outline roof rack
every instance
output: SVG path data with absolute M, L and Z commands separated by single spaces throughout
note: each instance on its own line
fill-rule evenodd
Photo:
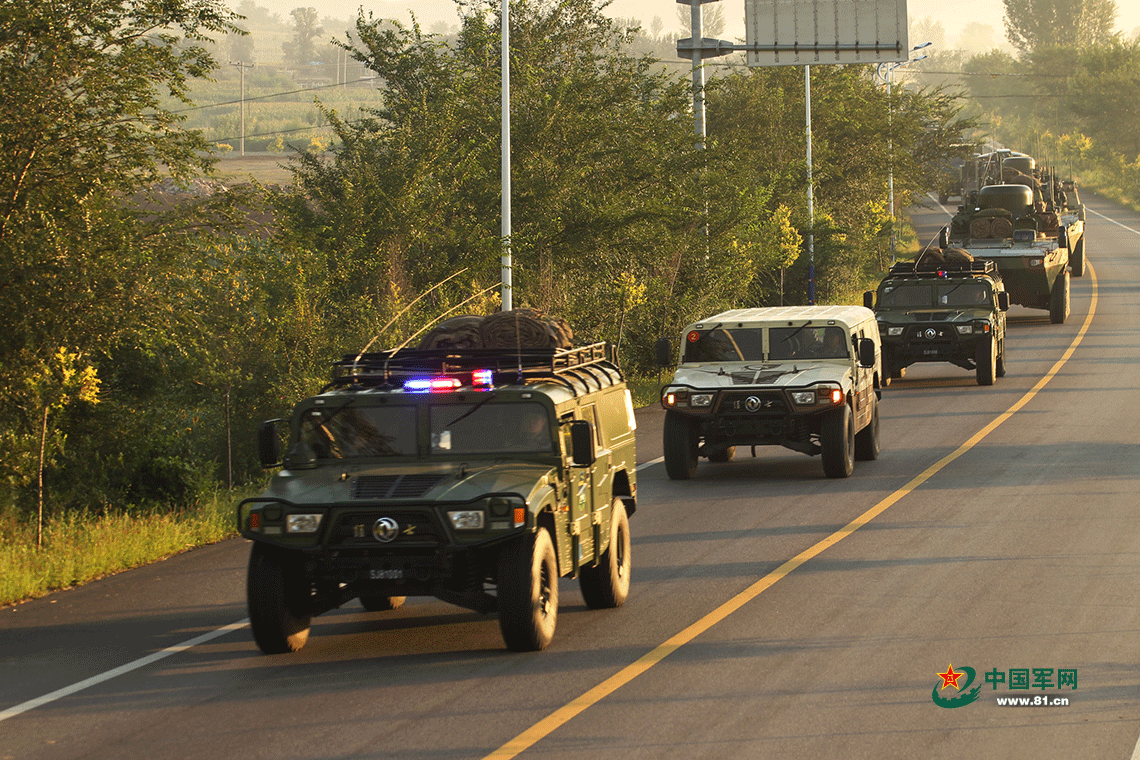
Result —
M 465 349 L 393 349 L 357 355 L 349 354 L 333 364 L 333 378 L 324 390 L 347 386 L 394 387 L 410 377 L 428 375 L 468 375 L 477 370 L 489 370 L 495 378 L 495 384 L 524 384 L 529 380 L 552 380 L 565 385 L 575 395 L 589 390 L 589 379 L 599 388 L 621 379 L 621 373 L 607 343 L 599 342 L 572 348 Z
M 891 266 L 887 276 L 945 277 L 947 273 L 976 274 L 991 274 L 996 273 L 997 269 L 995 262 L 987 259 L 976 259 L 972 261 L 952 262 L 926 262 L 918 263 L 911 261 L 899 262 Z

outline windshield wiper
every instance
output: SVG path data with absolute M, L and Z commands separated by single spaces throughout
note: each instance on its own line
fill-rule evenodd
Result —
M 442 429 L 446 430 L 449 429 L 459 421 L 469 416 L 479 409 L 483 405 L 496 396 L 493 392 L 485 398 L 476 403 L 469 409 L 458 417 L 453 420 Z
M 790 340 L 803 330 L 808 326 L 812 325 L 812 320 L 808 320 L 805 324 L 801 326 L 787 336 L 783 338 L 781 342 L 786 342 Z

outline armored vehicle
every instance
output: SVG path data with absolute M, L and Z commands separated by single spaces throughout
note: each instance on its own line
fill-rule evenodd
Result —
M 1010 301 L 994 261 L 943 261 L 924 263 L 920 262 L 901 262 L 893 266 L 874 292 L 864 293 L 865 305 L 874 309 L 882 339 L 882 361 L 884 374 L 892 379 L 901 377 L 905 368 L 917 362 L 947 362 L 975 372 L 978 385 L 991 385 L 1006 373 L 1005 354 L 1006 314 Z
M 290 419 L 265 422 L 258 435 L 263 465 L 281 466 L 262 495 L 242 501 L 238 508 L 239 531 L 253 543 L 247 578 L 247 599 L 253 636 L 264 653 L 294 652 L 306 643 L 312 617 L 358 598 L 367 611 L 394 610 L 410 595 L 430 596 L 483 613 L 497 612 L 503 639 L 510 650 L 541 650 L 551 641 L 557 620 L 559 576 L 576 577 L 588 607 L 618 607 L 628 596 L 631 567 L 629 516 L 635 512 L 635 419 L 630 395 L 605 343 L 566 349 L 407 349 L 348 356 L 335 364 L 332 382 L 320 393 L 297 404 Z M 289 449 L 282 462 L 280 440 L 287 433 Z
M 963 204 L 953 218 L 949 231 L 949 239 L 969 251 L 974 257 L 992 260 L 998 265 L 1013 302 L 1031 308 L 1048 309 L 1052 323 L 1063 323 L 1069 314 L 1069 276 L 1082 277 L 1085 267 L 1084 223 L 1085 213 L 1073 181 L 1059 181 L 1051 168 L 1039 166 L 1032 156 L 1003 149 L 977 156 L 963 169 Z
M 682 332 L 678 366 L 672 379 L 662 390 L 661 403 L 666 412 L 663 439 L 666 471 L 671 479 L 683 480 L 694 477 L 700 456 L 715 462 L 730 462 L 739 446 L 772 445 L 778 445 L 810 455 L 820 455 L 825 474 L 834 479 L 851 475 L 855 459 L 874 460 L 879 454 L 879 411 L 881 364 L 878 328 L 872 310 L 854 306 L 800 306 L 730 310 L 690 325 Z M 663 338 L 657 345 L 658 361 L 664 365 L 673 364 L 671 342 Z
M 962 206 L 952 220 L 948 237 L 950 243 L 960 246 L 975 258 L 995 261 L 1012 302 L 1030 308 L 1049 310 L 1052 323 L 1063 323 L 1070 312 L 1070 250 L 1079 243 L 1081 256 L 1078 268 L 1083 273 L 1083 222 L 1074 214 L 1059 215 L 1036 197 L 1038 192 L 1035 187 L 1022 184 L 997 184 L 981 188 L 976 195 L 976 207 Z

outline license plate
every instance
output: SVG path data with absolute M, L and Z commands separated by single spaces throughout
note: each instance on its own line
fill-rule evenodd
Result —
M 372 569 L 368 571 L 370 580 L 396 580 L 403 579 L 405 572 L 401 569 Z
M 936 355 L 940 354 L 939 349 L 926 349 L 923 351 L 924 355 Z

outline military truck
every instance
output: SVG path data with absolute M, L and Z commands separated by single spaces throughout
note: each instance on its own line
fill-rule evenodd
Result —
M 882 341 L 883 373 L 891 379 L 901 378 L 907 366 L 920 362 L 948 362 L 964 369 L 975 371 L 978 385 L 991 385 L 1006 373 L 1005 343 L 1006 315 L 1011 302 L 995 263 L 987 260 L 970 261 L 964 258 L 948 260 L 940 256 L 938 260 L 900 262 L 892 267 L 874 292 L 864 293 L 864 305 L 874 309 Z
M 1022 184 L 998 184 L 982 187 L 976 194 L 976 207 L 962 206 L 952 220 L 947 237 L 950 244 L 960 246 L 975 258 L 995 261 L 1012 302 L 1029 308 L 1049 310 L 1052 323 L 1063 324 L 1070 312 L 1070 252 L 1080 248 L 1080 260 L 1074 263 L 1079 273 L 1084 273 L 1083 222 L 1074 214 L 1059 215 L 1036 198 L 1035 188 Z
M 660 402 L 665 411 L 663 441 L 666 472 L 672 480 L 686 480 L 695 476 L 700 456 L 717 463 L 733 460 L 737 447 L 768 445 L 778 445 L 809 455 L 819 455 L 827 477 L 840 478 L 851 476 L 855 460 L 873 460 L 879 456 L 879 403 L 882 373 L 878 328 L 872 310 L 855 306 L 798 306 L 730 310 L 686 326 L 681 335 L 677 368 L 671 381 L 662 389 Z M 665 366 L 675 363 L 671 342 L 666 338 L 657 342 L 657 360 Z
M 541 650 L 551 641 L 557 620 L 560 576 L 577 577 L 586 605 L 595 608 L 620 607 L 629 593 L 631 566 L 629 521 L 636 508 L 635 421 L 631 396 L 607 345 L 598 343 L 566 349 L 405 349 L 346 356 L 334 365 L 333 380 L 320 393 L 297 404 L 289 420 L 269 420 L 259 430 L 260 457 L 265 467 L 281 467 L 261 495 L 241 501 L 237 514 L 240 534 L 253 542 L 247 577 L 247 599 L 253 637 L 263 653 L 298 651 L 308 639 L 311 618 L 357 598 L 367 611 L 399 608 L 407 596 L 430 596 L 483 613 L 497 612 L 503 640 L 512 651 Z M 287 438 L 288 453 L 281 459 L 281 438 Z

